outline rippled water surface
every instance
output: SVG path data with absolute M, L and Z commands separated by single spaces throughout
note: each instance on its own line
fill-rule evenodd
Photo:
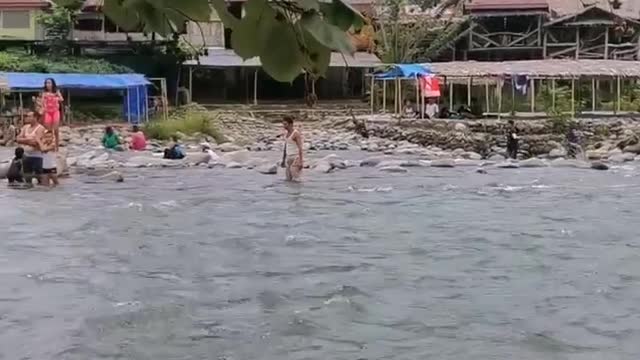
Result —
M 0 359 L 402 359 L 637 359 L 640 352 L 640 176 L 632 168 L 608 172 L 562 169 L 490 170 L 488 175 L 477 174 L 471 169 L 422 169 L 396 175 L 383 174 L 374 169 L 354 169 L 309 178 L 301 186 L 244 170 L 181 170 L 145 172 L 122 183 L 89 184 L 82 176 L 67 180 L 63 188 L 55 191 L 0 190 L 0 224 L 3 234 L 0 246 Z

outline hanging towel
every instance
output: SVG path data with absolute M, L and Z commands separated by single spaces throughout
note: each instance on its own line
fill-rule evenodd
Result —
M 420 86 L 423 96 L 428 98 L 435 97 L 441 97 L 440 87 L 440 83 L 439 79 L 433 76 L 423 76 L 419 78 L 419 82 Z
M 520 92 L 523 96 L 527 94 L 527 89 L 529 81 L 528 77 L 524 75 L 514 75 L 516 76 L 512 76 L 513 85 L 516 91 Z

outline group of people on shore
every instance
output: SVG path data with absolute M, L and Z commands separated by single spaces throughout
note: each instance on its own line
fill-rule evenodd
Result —
M 64 99 L 53 78 L 47 78 L 44 83 L 43 90 L 38 96 L 33 98 L 34 102 L 34 109 L 25 113 L 25 124 L 16 138 L 18 146 L 15 151 L 15 156 L 11 163 L 6 177 L 11 185 L 20 184 L 32 185 L 33 177 L 37 179 L 39 184 L 46 186 L 58 186 L 57 165 L 57 155 L 59 148 L 59 128 L 61 117 L 61 106 Z

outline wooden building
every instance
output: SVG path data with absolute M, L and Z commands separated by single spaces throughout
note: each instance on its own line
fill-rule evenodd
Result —
M 464 15 L 468 21 L 448 45 L 454 50 L 443 52 L 438 61 L 464 60 L 493 61 L 550 59 L 599 59 L 640 60 L 640 1 L 626 1 L 622 2 L 599 0 L 467 0 L 464 6 Z

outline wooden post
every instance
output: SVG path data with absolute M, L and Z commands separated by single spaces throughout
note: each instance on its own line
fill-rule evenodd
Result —
M 596 89 L 595 78 L 592 78 L 592 112 L 595 112 L 596 108 Z
M 399 92 L 398 85 L 398 81 L 397 77 L 394 81 L 395 85 L 394 100 L 394 114 L 398 114 L 398 102 L 399 96 L 398 98 Z
M 617 112 L 620 112 L 621 108 L 621 81 L 620 76 L 617 76 L 617 104 L 616 106 Z
M 637 44 L 637 48 L 636 59 L 634 60 L 639 61 L 640 59 L 640 35 L 638 37 Z
M 189 103 L 191 103 L 193 95 L 193 91 L 192 93 L 193 87 L 193 68 L 191 65 L 189 68 Z
M 530 79 L 531 105 L 531 112 L 534 113 L 535 113 L 535 79 L 533 78 Z
M 453 93 L 453 84 L 450 80 L 449 82 L 449 109 L 452 113 L 454 104 Z
M 467 106 L 470 107 L 471 105 L 472 87 L 472 77 L 469 77 L 467 83 Z
M 370 93 L 370 98 L 371 114 L 373 114 L 375 110 L 374 107 L 375 91 L 374 93 L 375 87 L 375 79 L 373 75 L 371 76 Z
M 382 101 L 383 109 L 383 113 L 386 113 L 386 100 L 387 80 L 385 79 L 383 79 L 383 91 L 382 95 L 383 97 Z
M 254 73 L 253 95 L 253 105 L 257 105 L 258 103 L 258 88 L 257 90 L 258 82 L 258 69 L 256 69 Z
M 398 104 L 399 102 L 399 109 L 398 107 L 399 114 L 402 114 L 403 108 L 403 102 L 402 83 L 402 79 L 398 79 L 398 89 L 399 87 L 398 95 L 399 99 Z
M 554 79 L 552 79 L 552 110 L 556 111 L 555 110 L 556 100 L 556 80 Z
M 502 109 L 502 96 L 504 79 L 500 77 L 497 83 L 498 99 L 498 119 L 501 119 Z
M 580 45 L 580 28 L 578 27 L 576 27 L 576 44 L 575 55 L 575 59 L 577 60 L 579 59 Z
M 537 42 L 537 46 L 541 46 L 542 40 L 542 24 L 543 22 L 542 15 L 539 15 L 538 18 L 538 27 Z
M 485 113 L 489 113 L 490 104 L 489 89 L 489 85 L 488 78 L 487 81 L 485 83 Z
M 607 27 L 605 31 L 604 42 L 605 40 L 604 51 L 604 59 L 608 59 L 609 55 L 609 28 Z
M 571 83 L 571 106 L 572 118 L 575 118 L 575 80 L 576 79 L 572 78 Z
M 25 112 L 24 108 L 22 92 L 19 93 L 19 98 L 20 116 L 20 126 L 23 126 L 24 124 L 24 114 Z
M 512 76 L 511 80 L 511 84 L 512 104 L 511 115 L 514 116 L 516 112 L 516 108 L 515 95 L 516 95 L 515 88 L 515 80 Z
M 543 41 L 543 59 L 545 59 L 548 57 L 547 50 L 548 38 L 548 34 L 545 30 Z
M 416 82 L 415 86 L 416 90 L 416 107 L 419 108 L 421 104 L 420 101 L 420 93 L 418 77 L 416 74 L 415 78 L 415 82 Z M 421 111 L 420 111 L 421 113 L 423 112 Z

